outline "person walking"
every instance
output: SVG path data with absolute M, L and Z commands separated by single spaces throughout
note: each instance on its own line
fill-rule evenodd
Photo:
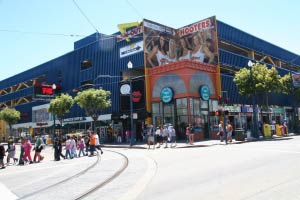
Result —
M 171 144 L 170 145 L 171 149 L 172 147 L 176 147 L 176 132 L 173 126 L 171 124 L 168 129 L 169 129 L 169 133 L 170 141 Z
M 190 139 L 190 135 L 191 131 L 189 126 L 187 127 L 186 128 L 186 132 L 185 130 L 186 138 L 186 144 L 192 144 Z
M 162 140 L 162 132 L 163 130 L 161 126 L 160 126 L 156 128 L 155 135 L 155 139 L 158 145 L 156 148 L 160 148 L 160 147 Z
M 19 162 L 18 165 L 24 165 L 24 160 L 23 159 L 24 153 L 24 149 L 23 145 L 25 141 L 25 138 L 23 137 L 21 137 L 21 141 L 20 150 Z
M 230 122 L 229 121 L 226 127 L 227 135 L 227 141 L 231 143 L 232 141 L 232 136 L 233 128 Z
M 194 133 L 195 131 L 193 126 L 189 125 L 190 129 L 190 135 L 189 140 L 191 145 L 195 144 L 194 143 Z
M 217 134 L 220 138 L 220 141 L 223 142 L 224 138 L 224 134 L 223 121 L 220 121 L 219 125 L 218 126 L 219 130 Z
M 61 139 L 57 137 L 58 138 L 55 138 L 53 146 L 54 148 L 54 160 L 56 161 L 60 161 L 60 157 L 65 158 L 65 157 L 62 153 L 62 146 Z
M 87 134 L 84 138 L 85 145 L 85 149 L 86 151 L 85 155 L 88 156 L 89 149 L 90 145 L 89 144 L 90 140 L 90 136 L 88 135 Z
M 153 145 L 153 149 L 155 149 L 155 140 L 154 133 L 154 129 L 152 124 L 150 124 L 147 129 L 147 139 L 148 149 L 150 149 L 151 145 Z
M 43 160 L 44 158 L 41 154 L 41 152 L 45 144 L 44 143 L 43 139 L 42 139 L 40 134 L 37 134 L 37 138 L 35 143 L 35 147 L 34 148 L 35 152 L 33 161 L 35 162 L 39 162 Z
M 80 135 L 78 139 L 77 147 L 79 151 L 78 156 L 79 158 L 81 156 L 81 152 L 84 157 L 85 155 L 84 151 L 85 147 L 85 143 L 84 140 Z
M 168 148 L 168 142 L 169 132 L 167 124 L 166 126 L 165 124 L 162 132 L 163 142 L 164 144 L 165 142 L 165 147 L 163 148 Z
M 71 144 L 70 149 L 71 156 L 74 158 L 75 157 L 77 157 L 77 153 L 76 148 L 77 147 L 75 138 L 77 137 L 75 136 L 74 136 L 70 138 L 71 143 L 69 144 Z
M 125 133 L 126 139 L 126 143 L 129 143 L 130 141 L 130 132 L 128 128 Z M 143 135 L 142 136 L 143 138 Z
M 0 161 L 1 169 L 4 169 L 5 167 L 4 160 L 5 154 L 6 156 L 4 145 L 2 144 L 0 144 Z
M 65 159 L 69 159 L 67 158 L 73 159 L 72 155 L 71 154 L 71 140 L 69 135 L 68 134 L 65 146 Z
M 13 140 L 9 140 L 8 144 L 8 148 L 7 148 L 6 152 L 8 152 L 7 159 L 7 165 L 11 164 L 10 163 L 10 159 L 12 158 L 14 162 L 12 163 L 15 164 L 19 161 L 18 160 L 15 156 L 16 152 L 16 148 L 14 143 Z
M 24 165 L 26 162 L 30 162 L 28 163 L 31 164 L 33 163 L 31 156 L 31 152 L 32 146 L 30 140 L 27 138 L 25 138 L 24 144 L 22 146 L 24 150 L 24 154 L 23 157 Z
M 94 131 L 95 136 L 94 134 L 95 140 L 95 149 L 99 150 L 101 153 L 102 155 L 103 153 L 103 152 L 100 145 L 99 135 L 95 132 Z
M 90 138 L 90 143 L 89 141 L 90 149 L 90 156 L 89 154 L 90 157 L 96 155 L 94 153 L 96 150 L 96 138 L 97 140 L 96 136 L 96 132 L 93 132 Z

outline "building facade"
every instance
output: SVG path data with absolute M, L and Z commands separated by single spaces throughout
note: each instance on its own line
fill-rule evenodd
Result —
M 234 73 L 240 69 L 246 67 L 249 60 L 265 63 L 268 67 L 275 66 L 280 75 L 298 72 L 300 65 L 299 55 L 290 52 L 224 23 L 211 17 L 177 29 L 144 19 L 142 23 L 131 23 L 119 25 L 120 32 L 110 35 L 95 33 L 74 43 L 73 51 L 9 78 L 0 81 L 0 108 L 13 107 L 21 112 L 21 119 L 18 124 L 14 125 L 14 135 L 18 136 L 24 132 L 32 134 L 38 132 L 51 133 L 55 130 L 54 125 L 59 123 L 48 112 L 47 107 L 51 98 L 60 93 L 67 93 L 75 97 L 77 92 L 91 87 L 100 88 L 111 91 L 112 106 L 104 110 L 99 116 L 97 124 L 98 129 L 105 141 L 111 141 L 115 132 L 123 132 L 130 127 L 130 100 L 129 95 L 124 95 L 120 89 L 132 80 L 132 93 L 134 120 L 134 133 L 137 140 L 141 140 L 144 125 L 150 123 L 156 126 L 168 123 L 175 125 L 179 137 L 184 137 L 184 129 L 189 123 L 195 127 L 197 139 L 210 138 L 215 138 L 216 126 L 220 117 L 212 115 L 216 110 L 221 109 L 229 111 L 228 119 L 233 123 L 236 128 L 246 128 L 252 119 L 252 113 L 251 100 L 239 95 L 238 90 L 233 81 Z M 259 120 L 268 121 L 270 116 L 279 122 L 285 119 L 299 123 L 298 107 L 292 95 L 281 95 L 271 94 L 269 103 L 271 107 L 268 111 L 260 110 Z M 65 117 L 63 128 L 65 133 L 75 132 L 90 129 L 92 119 L 86 115 L 76 104 Z M 218 101 L 221 96 L 226 104 L 220 105 Z M 129 61 L 133 64 L 133 68 L 129 70 L 128 65 Z M 0 130 L 7 128 L 3 125 Z

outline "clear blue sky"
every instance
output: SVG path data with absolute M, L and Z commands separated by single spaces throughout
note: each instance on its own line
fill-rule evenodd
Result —
M 299 21 L 300 17 L 300 1 L 292 0 L 254 0 L 250 1 L 234 0 L 185 0 L 181 1 L 175 0 L 82 0 L 76 0 L 76 4 L 71 0 L 0 0 L 0 56 L 1 60 L 0 67 L 0 80 L 2 80 L 60 56 L 73 50 L 73 42 L 83 38 L 78 36 L 72 37 L 67 35 L 76 35 L 87 36 L 97 31 L 94 27 L 101 33 L 110 34 L 117 32 L 117 24 L 140 21 L 144 18 L 170 26 L 174 28 L 178 28 L 215 15 L 217 19 L 253 35 L 300 55 L 300 25 Z M 89 23 L 76 6 L 77 4 L 93 25 Z

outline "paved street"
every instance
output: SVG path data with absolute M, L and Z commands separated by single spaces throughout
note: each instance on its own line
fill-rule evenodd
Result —
M 139 200 L 168 199 L 273 199 L 300 199 L 300 192 L 296 189 L 300 183 L 300 137 L 294 136 L 262 141 L 226 145 L 217 141 L 207 141 L 196 143 L 194 148 L 179 148 L 183 147 L 191 147 L 184 144 L 178 144 L 176 148 L 145 149 L 146 145 L 139 145 L 140 149 L 118 148 L 104 148 L 104 153 L 97 161 L 97 157 L 87 157 L 57 162 L 53 161 L 51 148 L 47 148 L 45 153 L 48 157 L 42 163 L 24 166 L 12 166 L 0 171 L 0 194 L 11 194 L 10 198 L 6 197 L 5 199 L 14 199 L 22 197 L 26 199 L 73 199 L 79 194 L 96 183 L 106 180 L 123 166 L 126 156 L 128 160 L 128 167 L 117 177 L 84 199 L 103 199 L 108 200 L 115 199 L 124 200 L 135 199 Z M 74 175 L 78 177 L 56 185 L 58 187 L 50 186 Z M 76 174 L 94 165 L 91 169 L 79 175 Z M 37 190 L 39 194 L 35 194 Z

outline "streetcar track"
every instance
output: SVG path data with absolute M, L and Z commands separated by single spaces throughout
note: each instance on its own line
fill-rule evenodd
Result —
M 122 156 L 124 160 L 123 164 L 119 169 L 118 171 L 117 171 L 111 176 L 105 180 L 98 184 L 94 186 L 82 193 L 78 195 L 74 198 L 75 200 L 84 198 L 103 187 L 119 176 L 128 166 L 129 161 L 127 156 L 123 154 L 116 151 L 110 150 L 106 150 L 104 151 L 109 151 L 120 155 Z M 101 159 L 100 155 L 98 155 L 97 158 L 97 160 L 91 165 L 85 169 L 74 175 L 60 181 L 52 184 L 46 187 L 36 190 L 33 192 L 25 195 L 21 197 L 18 197 L 18 199 L 26 199 L 32 197 L 33 197 L 41 192 L 48 190 L 55 187 L 59 187 L 59 185 L 67 182 L 71 180 L 79 177 L 87 172 L 93 168 L 99 163 Z
M 129 161 L 127 156 L 121 153 L 114 151 L 110 150 L 106 150 L 108 151 L 116 153 L 120 155 L 124 158 L 124 161 L 122 167 L 116 172 L 111 176 L 102 182 L 98 184 L 86 191 L 82 193 L 73 199 L 76 200 L 82 199 L 84 198 L 96 191 L 100 189 L 112 181 L 120 175 L 128 166 Z
M 43 188 L 42 188 L 31 193 L 30 193 L 18 198 L 19 199 L 25 199 L 29 197 L 33 196 L 40 192 L 47 190 L 54 187 L 57 187 L 57 185 L 62 184 L 75 178 L 76 178 L 85 173 L 93 168 L 100 162 L 101 158 L 98 154 L 97 156 L 97 158 L 96 162 L 95 162 L 91 165 L 85 169 L 74 175 L 60 181 Z

